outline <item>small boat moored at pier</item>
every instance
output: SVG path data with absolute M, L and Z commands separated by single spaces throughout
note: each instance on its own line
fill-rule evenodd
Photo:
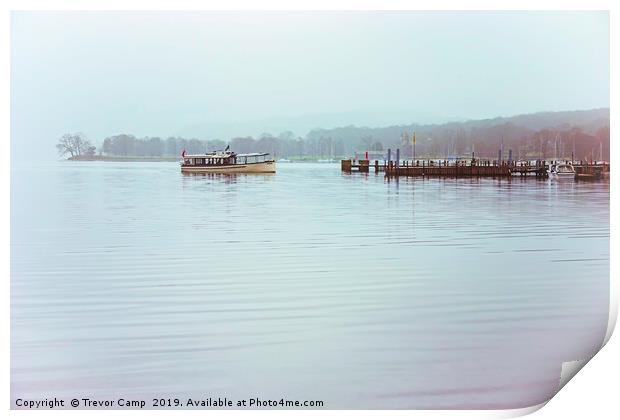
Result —
M 269 157 L 269 153 L 259 153 L 237 154 L 226 149 L 225 151 L 216 151 L 211 153 L 188 155 L 184 153 L 180 162 L 181 172 L 196 173 L 275 173 L 275 161 Z
M 550 165 L 548 172 L 549 172 L 549 177 L 552 177 L 562 179 L 574 179 L 576 175 L 576 172 L 572 164 L 566 163 L 560 163 L 558 164 L 554 164 Z

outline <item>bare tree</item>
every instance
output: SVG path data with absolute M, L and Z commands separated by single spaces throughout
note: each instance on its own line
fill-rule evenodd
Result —
M 68 133 L 62 136 L 56 146 L 61 157 L 69 153 L 71 157 L 85 155 L 94 155 L 96 148 L 92 146 L 84 134 L 80 133 L 76 133 L 72 134 Z

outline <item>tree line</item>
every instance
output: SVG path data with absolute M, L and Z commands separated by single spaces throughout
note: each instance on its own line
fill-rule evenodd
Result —
M 344 156 L 345 151 L 343 141 L 335 141 L 329 137 L 323 137 L 316 139 L 305 139 L 295 136 L 290 132 L 284 132 L 277 136 L 266 133 L 255 139 L 251 136 L 233 138 L 226 142 L 218 139 L 210 140 L 203 140 L 194 138 L 170 137 L 163 139 L 159 137 L 147 137 L 139 138 L 133 135 L 123 134 L 107 137 L 103 141 L 98 153 L 102 155 L 128 157 L 172 157 L 181 155 L 183 149 L 189 154 L 199 154 L 212 151 L 221 150 L 228 146 L 237 153 L 267 152 L 277 157 L 302 157 L 309 156 L 321 158 L 326 158 Z M 67 154 L 71 157 L 83 155 L 83 148 L 72 147 L 75 142 L 67 144 L 62 140 L 66 137 L 81 139 L 81 143 L 90 143 L 82 133 L 67 134 L 62 137 L 58 147 L 61 157 Z M 87 152 L 91 155 L 95 154 L 95 148 L 93 147 Z
M 609 122 L 609 109 L 596 110 L 530 114 L 514 117 L 441 124 L 396 126 L 373 128 L 353 126 L 312 130 L 304 137 L 299 137 L 289 131 L 275 135 L 264 133 L 256 138 L 250 136 L 233 138 L 229 140 L 174 137 L 138 137 L 128 134 L 120 134 L 104 138 L 98 149 L 81 133 L 63 135 L 57 147 L 61 155 L 79 156 L 97 154 L 110 156 L 169 157 L 179 156 L 184 149 L 190 154 L 198 154 L 216 150 L 223 150 L 228 144 L 236 153 L 267 152 L 278 158 L 310 157 L 335 159 L 366 151 L 384 151 L 388 148 L 400 148 L 401 156 L 408 158 L 413 154 L 412 133 L 416 132 L 416 155 L 422 157 L 444 158 L 474 155 L 478 157 L 497 158 L 500 150 L 504 152 L 503 158 L 507 159 L 511 150 L 513 159 L 600 159 L 609 160 L 610 135 Z

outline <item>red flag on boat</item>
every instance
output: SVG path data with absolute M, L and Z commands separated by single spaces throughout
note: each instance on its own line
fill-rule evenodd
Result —
M 365 153 L 365 159 L 368 160 L 368 155 L 369 155 L 367 150 Z
M 184 148 L 182 152 L 182 157 L 184 157 L 186 152 L 186 148 Z

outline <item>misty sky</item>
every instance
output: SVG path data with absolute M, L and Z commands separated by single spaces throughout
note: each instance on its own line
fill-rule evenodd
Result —
M 54 157 L 56 139 L 65 132 L 82 131 L 97 145 L 108 135 L 128 133 L 140 136 L 194 136 L 205 139 L 279 132 L 289 129 L 302 137 L 311 128 L 354 124 L 372 126 L 494 117 L 547 110 L 585 109 L 609 106 L 609 16 L 607 12 L 131 12 L 13 12 L 12 17 L 11 45 L 12 154 L 29 152 Z

